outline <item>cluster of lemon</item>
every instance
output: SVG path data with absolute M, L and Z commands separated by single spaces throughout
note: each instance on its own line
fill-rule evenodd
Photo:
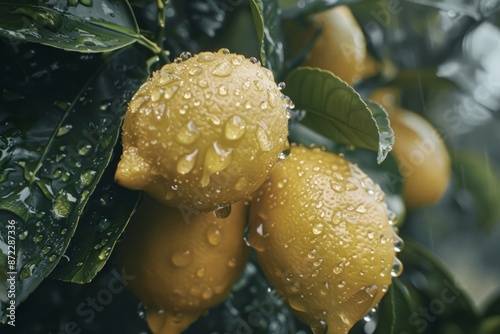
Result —
M 386 208 L 384 193 L 362 170 L 342 157 L 320 149 L 288 144 L 288 109 L 294 104 L 280 92 L 284 84 L 276 84 L 272 73 L 252 58 L 248 59 L 224 49 L 214 53 L 185 54 L 155 73 L 139 90 L 131 101 L 123 126 L 123 154 L 115 175 L 117 182 L 126 187 L 145 191 L 146 195 L 127 228 L 125 237 L 117 246 L 115 253 L 118 264 L 136 277 L 128 285 L 145 305 L 148 324 L 154 333 L 181 333 L 210 307 L 225 300 L 245 266 L 250 245 L 256 250 L 259 263 L 269 282 L 278 290 L 297 317 L 309 325 L 315 333 L 345 333 L 380 301 L 391 283 L 392 277 L 399 275 L 402 267 L 396 257 L 401 241 L 394 231 L 395 216 Z M 346 74 L 345 80 L 351 83 L 366 68 L 357 65 L 356 74 Z M 345 13 L 322 14 L 346 17 Z M 362 54 L 355 62 L 365 62 Z M 350 56 L 337 61 L 353 61 Z M 356 23 L 351 15 L 346 19 Z

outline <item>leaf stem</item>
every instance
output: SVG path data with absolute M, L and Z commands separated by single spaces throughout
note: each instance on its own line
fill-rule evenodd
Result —
M 138 37 L 138 43 L 146 47 L 152 51 L 155 55 L 160 54 L 161 54 L 163 50 L 158 45 L 141 34 L 139 34 Z

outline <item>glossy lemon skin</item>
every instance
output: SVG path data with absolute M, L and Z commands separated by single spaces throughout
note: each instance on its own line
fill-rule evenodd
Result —
M 117 264 L 135 278 L 127 285 L 144 304 L 147 310 L 146 320 L 154 334 L 178 334 L 188 328 L 203 312 L 226 299 L 233 285 L 241 275 L 248 257 L 248 249 L 243 238 L 246 221 L 247 206 L 242 202 L 233 204 L 230 215 L 223 219 L 215 217 L 214 213 L 203 213 L 193 210 L 181 211 L 164 205 L 147 196 L 127 227 L 125 237 L 117 246 L 114 253 Z
M 189 206 L 206 212 L 242 199 L 254 191 L 261 185 L 282 151 L 288 147 L 288 127 L 287 108 L 289 101 L 281 92 L 269 70 L 242 56 L 222 50 L 218 52 L 203 52 L 185 60 L 166 65 L 154 74 L 138 91 L 131 100 L 122 129 L 123 153 L 115 174 L 116 181 L 125 187 L 137 190 L 143 190 L 160 202 L 174 207 Z
M 327 327 L 329 333 L 345 333 L 375 305 L 379 302 L 391 283 L 391 274 L 395 258 L 394 244 L 396 240 L 392 227 L 389 223 L 383 192 L 371 179 L 356 166 L 339 156 L 317 149 L 310 149 L 300 146 L 293 146 L 289 157 L 278 162 L 265 183 L 255 195 L 251 205 L 249 239 L 251 246 L 257 250 L 259 262 L 269 281 L 285 299 L 298 318 L 308 324 L 315 333 L 323 333 Z

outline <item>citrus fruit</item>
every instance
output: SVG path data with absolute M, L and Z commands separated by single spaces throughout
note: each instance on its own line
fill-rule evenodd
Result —
M 248 249 L 243 238 L 246 221 L 246 206 L 242 201 L 233 205 L 231 214 L 225 219 L 216 218 L 213 213 L 193 213 L 184 216 L 180 211 L 162 204 L 147 195 L 126 230 L 125 238 L 117 246 L 115 252 L 117 263 L 135 278 L 129 282 L 128 286 L 146 306 L 146 319 L 154 334 L 172 334 L 181 333 L 205 311 L 226 299 L 234 283 L 240 276 L 247 262 Z
M 374 74 L 375 70 L 374 60 L 367 53 L 366 41 L 362 30 L 353 15 L 348 6 L 338 6 L 310 16 L 310 19 L 315 30 L 321 26 L 322 32 L 318 37 L 303 64 L 305 66 L 317 67 L 332 72 L 350 85 L 352 85 L 363 78 Z
M 445 192 L 451 176 L 451 159 L 447 148 L 442 138 L 435 128 L 425 119 L 416 113 L 402 108 L 397 104 L 397 92 L 389 90 L 381 90 L 372 96 L 372 100 L 380 103 L 388 112 L 391 127 L 394 131 L 395 141 L 392 151 L 404 178 L 403 193 L 404 200 L 408 209 L 413 209 L 438 202 Z
M 257 250 L 259 263 L 269 281 L 284 298 L 297 317 L 309 325 L 314 333 L 345 333 L 380 301 L 391 283 L 392 277 L 400 271 L 400 263 L 395 256 L 395 244 L 400 242 L 389 221 L 387 208 L 384 202 L 385 197 L 379 186 L 355 165 L 337 155 L 323 151 L 319 148 L 309 149 L 302 146 L 292 146 L 290 155 L 286 159 L 279 161 L 251 202 L 249 244 Z
M 282 151 L 288 147 L 287 135 L 288 125 L 287 107 L 292 102 L 280 92 L 280 87 L 275 83 L 271 72 L 258 64 L 255 58 L 248 59 L 224 49 L 216 53 L 204 52 L 191 57 L 187 55 L 157 71 L 138 91 L 132 99 L 125 117 L 122 133 L 123 143 L 123 153 L 115 174 L 116 181 L 125 187 L 144 191 L 162 203 L 173 206 L 188 206 L 204 211 L 209 211 L 242 199 L 260 186 Z

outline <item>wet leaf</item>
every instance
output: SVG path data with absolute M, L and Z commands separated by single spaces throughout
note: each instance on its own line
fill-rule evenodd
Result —
M 495 315 L 497 316 L 489 317 L 482 321 L 478 334 L 496 334 L 500 332 L 500 315 Z
M 256 29 L 260 47 L 260 57 L 264 66 L 273 71 L 276 78 L 282 68 L 284 60 L 284 50 L 282 42 L 281 21 L 281 17 L 277 0 L 251 0 L 250 4 L 254 20 L 254 24 Z
M 124 230 L 139 201 L 140 192 L 129 190 L 119 186 L 114 180 L 114 175 L 120 154 L 115 154 L 113 161 L 109 164 L 95 190 L 91 196 L 82 214 L 79 224 L 65 253 L 69 261 L 60 262 L 51 274 L 51 277 L 75 283 L 89 283 L 106 263 L 118 239 Z
M 2 150 L 0 164 L 5 172 L 0 183 L 0 221 L 15 220 L 19 239 L 17 245 L 17 270 L 18 276 L 16 300 L 17 304 L 24 300 L 56 266 L 69 243 L 85 206 L 110 160 L 112 151 L 118 137 L 121 121 L 126 108 L 126 102 L 148 75 L 144 68 L 145 61 L 137 49 L 129 48 L 107 57 L 101 66 L 93 68 L 93 73 L 87 74 L 87 83 L 77 91 L 65 90 L 67 80 L 52 82 L 58 87 L 45 90 L 41 87 L 32 92 L 29 100 L 22 99 L 16 103 L 0 103 L 1 120 L 0 127 Z M 61 91 L 72 95 L 63 94 L 63 99 L 57 101 Z
M 301 122 L 318 133 L 339 143 L 377 151 L 377 162 L 381 163 L 392 148 L 394 140 L 393 134 L 388 124 L 387 115 L 383 109 L 372 105 L 373 112 L 354 89 L 330 72 L 318 69 L 306 67 L 300 67 L 289 74 L 286 80 L 286 86 L 284 93 L 290 97 L 298 110 L 306 110 L 306 115 Z
M 96 0 L 90 1 L 91 5 L 84 5 L 83 2 L 63 0 L 50 1 L 34 0 L 10 1 L 0 0 L 0 36 L 12 39 L 44 44 L 67 50 L 83 52 L 98 52 L 114 50 L 131 44 L 139 39 L 139 30 L 133 13 L 127 1 Z
M 452 155 L 453 167 L 456 182 L 458 187 L 470 193 L 474 201 L 478 222 L 483 229 L 487 230 L 491 230 L 500 223 L 500 207 L 498 204 L 500 201 L 500 175 L 494 168 L 486 157 L 475 152 L 469 151 L 454 151 Z

